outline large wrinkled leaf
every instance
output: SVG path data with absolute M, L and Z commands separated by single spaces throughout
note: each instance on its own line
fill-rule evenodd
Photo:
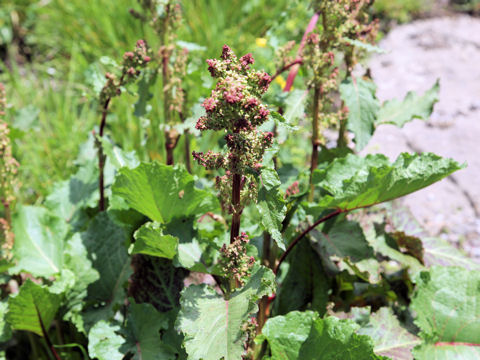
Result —
M 420 96 L 413 92 L 409 92 L 406 96 L 403 101 L 395 99 L 385 102 L 382 106 L 378 114 L 377 124 L 392 124 L 402 128 L 406 123 L 415 119 L 428 120 L 428 119 L 433 111 L 434 104 L 439 100 L 439 82 L 437 81 L 433 87 L 421 96 Z
M 171 235 L 165 235 L 159 223 L 150 222 L 145 224 L 135 232 L 134 236 L 136 241 L 132 253 L 137 254 L 142 254 L 154 256 L 171 259 L 177 254 L 178 238 Z
M 261 224 L 264 230 L 270 234 L 277 244 L 280 249 L 285 250 L 285 244 L 281 232 L 283 219 L 285 218 L 286 210 L 285 202 L 279 190 L 281 184 L 275 169 L 262 169 L 262 179 L 263 185 L 259 192 L 257 206 L 259 212 L 261 216 Z
M 360 78 L 349 78 L 340 84 L 340 93 L 342 99 L 349 110 L 347 128 L 354 133 L 355 137 L 356 149 L 359 151 L 365 147 L 373 134 L 375 127 L 375 121 L 379 108 L 379 103 L 376 97 L 376 87 L 374 83 Z
M 342 221 L 330 229 L 327 233 L 315 232 L 314 235 L 316 242 L 315 247 L 325 249 L 326 253 L 331 256 L 334 255 L 343 258 L 348 258 L 354 262 L 356 262 L 373 257 L 373 250 L 368 243 L 361 227 L 356 221 Z
M 98 138 L 102 145 L 104 154 L 106 155 L 109 162 L 117 169 L 124 167 L 133 168 L 137 167 L 140 163 L 137 156 L 135 151 L 127 152 L 119 147 L 114 145 L 107 137 Z
M 440 267 L 434 266 L 429 271 L 421 272 L 417 279 L 417 288 L 412 301 L 411 307 L 417 314 L 415 323 L 421 330 L 423 335 L 435 341 L 448 342 L 446 341 L 464 342 L 480 344 L 480 293 L 479 289 L 480 279 L 480 272 L 472 271 L 457 267 Z
M 303 344 L 307 339 L 310 333 L 313 322 L 319 318 L 318 313 L 311 311 L 300 312 L 298 311 L 293 311 L 283 316 L 276 316 L 267 320 L 262 330 L 262 334 L 257 337 L 255 342 L 260 343 L 267 341 L 270 347 L 272 355 L 271 359 L 280 360 L 295 359 L 299 359 L 300 350 Z
M 313 177 L 314 184 L 326 192 L 314 208 L 318 210 L 329 209 L 337 209 L 348 211 L 373 205 L 406 195 L 428 186 L 464 167 L 453 160 L 446 158 L 442 158 L 431 153 L 417 154 L 402 153 L 392 165 L 384 155 L 369 155 L 364 158 L 350 154 L 343 158 L 336 160 L 324 169 L 316 170 Z
M 176 218 L 183 218 L 205 213 L 217 209 L 218 201 L 216 197 L 208 191 L 196 189 L 194 185 L 194 180 L 184 167 L 173 167 L 153 162 L 140 164 L 136 169 L 130 169 L 124 168 L 119 171 L 113 186 L 113 192 L 126 200 L 129 206 L 147 216 L 151 219 L 160 223 L 167 223 Z
M 98 166 L 95 160 L 87 160 L 79 169 L 77 173 L 72 176 L 69 180 L 58 182 L 53 185 L 53 191 L 46 197 L 45 206 L 51 210 L 56 215 L 70 223 L 73 219 L 76 211 L 82 208 L 89 207 L 95 207 L 99 198 L 98 189 Z
M 46 287 L 36 284 L 28 279 L 21 287 L 19 293 L 10 297 L 8 303 L 9 309 L 6 318 L 12 329 L 17 330 L 24 330 L 33 332 L 38 335 L 43 336 L 40 320 L 42 321 L 46 329 L 48 329 L 56 314 L 60 306 L 61 299 L 61 295 L 52 292 Z
M 66 309 L 64 316 L 64 320 L 69 320 L 73 322 L 81 332 L 86 332 L 81 317 L 81 312 L 85 303 L 88 286 L 100 278 L 97 270 L 92 267 L 92 262 L 88 258 L 88 253 L 82 241 L 79 233 L 75 233 L 73 237 L 68 240 L 65 249 L 64 260 L 65 268 L 69 270 L 74 276 L 74 282 L 69 291 L 65 294 L 64 305 Z
M 122 360 L 125 356 L 119 351 L 124 342 L 124 338 L 116 333 L 120 330 L 120 326 L 109 323 L 103 320 L 101 320 L 93 326 L 88 335 L 88 351 L 91 358 L 95 358 L 99 360 Z
M 152 305 L 148 304 L 131 304 L 129 307 L 129 313 L 126 326 L 126 339 L 125 343 L 121 348 L 123 353 L 131 352 L 134 360 L 172 360 L 176 359 L 175 353 L 173 353 L 168 349 L 167 345 L 162 343 L 160 335 L 160 330 L 166 330 L 168 327 L 168 318 L 165 313 L 161 313 L 154 309 Z
M 425 344 L 421 346 L 415 348 L 413 351 L 416 360 L 478 360 L 480 357 L 480 347 L 476 346 L 457 344 L 453 345 L 447 343 L 443 344 Z
M 334 317 L 316 320 L 313 324 L 308 338 L 302 346 L 299 353 L 299 359 L 338 360 L 372 360 L 389 359 L 386 357 L 376 355 L 373 350 L 373 340 L 367 336 L 355 334 L 358 327 L 359 326 L 350 320 L 340 320 Z
M 153 96 L 150 89 L 156 81 L 157 75 L 157 71 L 150 71 L 147 69 L 142 72 L 142 78 L 137 83 L 138 89 L 137 91 L 138 95 L 138 99 L 134 107 L 134 115 L 137 117 L 142 117 L 146 115 L 150 111 L 151 107 L 148 103 Z
M 259 343 L 266 340 L 270 347 L 272 354 L 271 360 L 295 360 L 299 359 L 312 360 L 372 360 L 384 358 L 374 354 L 372 339 L 364 335 L 359 335 L 355 332 L 359 326 L 350 320 L 342 320 L 332 317 L 321 319 L 313 312 L 298 312 L 294 311 L 284 316 L 279 316 L 271 318 L 267 321 L 260 336 L 255 341 Z
M 401 264 L 405 267 L 409 268 L 414 275 L 424 268 L 422 264 L 414 257 L 404 253 L 399 248 L 394 238 L 391 237 L 390 234 L 386 233 L 384 227 L 379 225 L 375 225 L 375 235 L 373 239 L 370 239 L 370 243 L 377 253 L 381 254 L 386 257 L 390 259 L 394 260 Z
M 81 235 L 83 243 L 88 252 L 91 262 L 100 275 L 99 279 L 88 286 L 88 292 L 89 298 L 101 302 L 106 302 L 110 304 L 123 303 L 123 287 L 131 272 L 130 261 L 125 244 L 127 239 L 125 231 L 111 220 L 107 212 L 103 212 L 98 214 L 93 220 L 87 230 Z
M 260 266 L 252 275 L 244 287 L 234 292 L 228 300 L 219 295 L 211 288 L 205 285 L 188 287 L 182 293 L 181 308 L 177 321 L 177 327 L 185 334 L 185 348 L 191 360 L 210 359 L 238 360 L 242 357 L 246 335 L 241 329 L 243 324 L 248 320 L 249 316 L 257 311 L 256 301 L 262 297 L 271 294 L 274 290 L 274 275 L 272 271 Z
M 409 235 L 419 238 L 423 246 L 423 258 L 425 266 L 430 267 L 435 265 L 450 266 L 459 266 L 471 270 L 480 270 L 480 264 L 475 262 L 459 249 L 446 240 L 438 237 L 431 237 L 422 227 L 407 208 L 397 206 L 388 210 L 388 218 L 395 229 L 405 232 Z
M 179 304 L 180 293 L 183 288 L 183 280 L 188 275 L 188 271 L 179 267 L 175 267 L 173 263 L 169 259 L 155 257 L 144 255 L 135 255 L 132 259 L 132 265 L 134 272 L 129 281 L 129 294 L 134 298 L 137 303 L 142 303 L 146 302 L 152 304 L 160 311 L 165 312 L 176 308 Z
M 413 360 L 413 356 L 411 350 L 417 345 L 421 343 L 420 339 L 403 328 L 398 320 L 393 313 L 391 309 L 387 308 L 382 308 L 370 315 L 368 324 L 364 326 L 357 331 L 358 334 L 370 336 L 374 342 L 374 350 L 377 355 L 387 356 L 396 360 Z
M 285 108 L 284 117 L 288 124 L 292 124 L 297 122 L 304 117 L 306 101 L 307 101 L 307 94 L 309 93 L 304 90 L 300 90 L 296 89 L 289 92 L 285 101 Z
M 426 266 L 430 267 L 435 265 L 448 266 L 459 266 L 471 270 L 480 270 L 480 265 L 467 256 L 467 255 L 457 248 L 451 243 L 441 238 L 429 237 L 421 239 L 424 251 L 424 261 Z
M 45 208 L 33 206 L 22 206 L 17 208 L 13 220 L 13 228 L 15 235 L 14 255 L 17 262 L 16 266 L 10 269 L 10 273 L 17 273 L 21 271 L 26 271 L 36 276 L 47 277 L 59 273 L 63 265 L 63 259 L 62 255 L 64 246 L 64 240 L 67 230 L 67 226 L 64 221 L 48 212 Z
M 323 315 L 326 309 L 328 298 L 328 291 L 330 287 L 329 281 L 324 271 L 320 257 L 314 252 L 308 240 L 303 240 L 293 250 L 289 258 L 289 267 L 288 272 L 276 294 L 274 305 L 275 314 L 281 315 L 296 310 L 304 310 L 309 309 L 314 310 Z

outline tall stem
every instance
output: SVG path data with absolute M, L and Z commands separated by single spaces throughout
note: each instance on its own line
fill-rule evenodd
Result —
M 61 359 L 56 350 L 52 342 L 51 341 L 47 331 L 45 327 L 39 311 L 36 305 L 35 303 L 36 312 L 40 324 L 41 330 L 46 342 L 49 349 L 51 353 L 56 360 L 61 360 Z
M 318 160 L 319 154 L 318 150 L 319 144 L 319 119 L 320 97 L 320 85 L 316 85 L 314 92 L 313 104 L 312 131 L 312 150 L 310 170 L 310 191 L 308 200 L 313 202 L 314 196 L 313 171 L 317 168 L 318 164 Z
M 232 205 L 234 210 L 233 214 L 232 219 L 230 238 L 230 243 L 233 243 L 235 239 L 239 236 L 240 228 L 241 212 L 239 208 L 240 202 L 241 186 L 242 174 L 233 174 L 232 197 Z
M 99 211 L 105 211 L 104 179 L 104 175 L 105 157 L 102 144 L 99 141 L 98 148 L 98 155 L 99 177 L 99 192 L 100 196 L 99 203 Z M 111 101 L 110 97 L 106 99 L 103 107 L 101 120 L 99 132 L 99 138 L 103 138 L 109 106 Z
M 340 120 L 338 138 L 337 143 L 337 147 L 341 148 L 342 147 L 346 147 L 348 144 L 348 140 L 346 136 L 346 134 L 348 119 L 341 118 L 343 119 Z M 353 65 L 353 48 L 345 54 L 346 75 L 344 79 L 350 78 Z M 341 107 L 343 108 L 344 104 L 343 100 L 342 103 Z
M 189 134 L 187 129 L 184 134 L 184 138 L 185 158 L 185 164 L 186 168 L 189 173 L 192 173 L 191 162 L 191 156 L 190 143 L 190 139 Z

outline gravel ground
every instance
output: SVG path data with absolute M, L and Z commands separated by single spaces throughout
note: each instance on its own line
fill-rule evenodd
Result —
M 380 152 L 384 153 L 393 159 L 402 151 L 431 152 L 469 164 L 467 168 L 456 173 L 447 179 L 428 188 L 406 197 L 403 202 L 421 222 L 430 234 L 444 237 L 464 248 L 473 257 L 480 261 L 480 19 L 462 15 L 454 15 L 437 18 L 421 20 L 394 28 L 379 45 L 388 52 L 374 57 L 369 63 L 373 77 L 378 86 L 378 95 L 381 101 L 402 97 L 410 90 L 422 92 L 430 88 L 439 77 L 441 84 L 440 100 L 437 104 L 433 115 L 428 122 L 416 120 L 401 129 L 388 125 L 380 126 L 366 151 L 371 153 Z

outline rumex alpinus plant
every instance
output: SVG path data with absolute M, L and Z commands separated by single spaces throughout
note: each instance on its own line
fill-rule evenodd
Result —
M 11 222 L 15 234 L 10 283 L 20 285 L 0 287 L 6 301 L 0 302 L 0 312 L 5 320 L 0 329 L 1 347 L 33 358 L 120 360 L 127 359 L 188 359 L 199 360 L 280 359 L 431 359 L 431 353 L 447 359 L 457 355 L 474 359 L 479 342 L 479 266 L 440 239 L 429 238 L 395 206 L 373 207 L 421 189 L 462 168 L 459 163 L 430 154 L 401 154 L 393 164 L 384 155 L 354 155 L 367 144 L 376 127 L 386 123 L 400 126 L 414 119 L 428 119 L 439 94 L 437 85 L 421 96 L 410 92 L 403 101 L 378 102 L 372 80 L 356 75 L 354 69 L 369 51 L 378 51 L 373 42 L 377 25 L 367 15 L 372 1 L 353 0 L 314 1 L 311 8 L 315 12 L 298 47 L 290 41 L 280 50 L 273 77 L 255 69 L 252 53 L 238 58 L 226 44 L 219 58 L 207 60 L 208 72 L 216 81 L 210 96 L 202 100 L 204 115 L 195 115 L 198 150 L 183 154 L 205 168 L 193 167 L 192 172 L 174 163 L 173 150 L 179 139 L 176 126 L 186 115 L 186 52 L 175 43 L 180 19 L 180 2 L 171 0 L 141 1 L 142 11 L 131 13 L 148 25 L 159 38 L 159 49 L 150 52 L 141 40 L 135 51 L 126 53 L 118 76 L 109 74 L 100 96 L 102 123 L 97 143 L 100 173 L 97 177 L 95 160 L 78 157 L 79 171 L 68 181 L 57 183 L 41 205 L 16 207 Z M 165 140 L 165 162 L 140 162 L 135 155 L 102 140 L 111 103 L 126 87 L 151 70 L 162 75 L 161 102 Z M 110 192 L 102 193 L 106 153 L 116 174 Z M 290 73 L 282 90 L 271 82 L 289 69 Z M 0 139 L 11 159 L 8 133 Z M 101 205 L 96 209 L 99 176 Z M 85 153 L 94 151 L 87 143 Z
M 225 139 L 229 152 L 225 154 L 209 152 L 205 153 L 192 152 L 194 159 L 200 164 L 208 169 L 225 169 L 225 175 L 216 177 L 216 186 L 220 193 L 222 208 L 232 215 L 230 235 L 230 248 L 222 247 L 222 253 L 227 259 L 226 273 L 234 275 L 236 281 L 241 283 L 246 271 L 244 267 L 248 264 L 254 265 L 252 261 L 237 257 L 243 252 L 242 244 L 248 242 L 248 236 L 244 233 L 240 234 L 240 222 L 243 209 L 251 200 L 257 198 L 257 181 L 254 175 L 261 170 L 264 151 L 272 145 L 273 133 L 260 131 L 256 129 L 267 120 L 269 112 L 259 99 L 268 89 L 271 79 L 269 75 L 263 72 L 257 72 L 250 68 L 254 61 L 252 54 L 247 54 L 238 59 L 229 47 L 224 45 L 221 59 L 207 60 L 211 76 L 218 79 L 217 84 L 210 97 L 205 100 L 203 104 L 207 114 L 199 119 L 196 125 L 197 129 L 203 131 L 207 130 L 222 131 L 226 133 Z
M 176 0 L 161 1 L 159 0 L 138 0 L 142 8 L 141 13 L 131 9 L 132 15 L 150 26 L 160 40 L 160 46 L 158 50 L 158 56 L 154 59 L 161 74 L 162 80 L 163 114 L 163 122 L 165 142 L 166 160 L 167 165 L 173 165 L 175 161 L 174 158 L 174 150 L 179 140 L 180 135 L 176 128 L 177 123 L 185 121 L 186 113 L 185 104 L 188 103 L 186 96 L 186 90 L 184 87 L 183 80 L 186 75 L 188 55 L 188 50 L 180 47 L 176 44 L 177 36 L 176 32 L 182 24 L 182 12 L 180 1 Z M 189 153 L 189 142 L 188 133 L 185 133 L 185 141 L 186 153 Z M 190 157 L 186 155 L 185 163 L 190 172 Z
M 99 101 L 101 108 L 101 120 L 99 128 L 99 138 L 103 139 L 110 104 L 113 98 L 121 95 L 123 87 L 133 82 L 138 78 L 141 69 L 150 62 L 151 58 L 148 54 L 148 48 L 145 40 L 138 40 L 134 52 L 124 52 L 120 76 L 118 77 L 114 74 L 107 72 L 105 76 L 107 80 L 99 95 Z M 104 178 L 105 156 L 103 150 L 103 146 L 101 141 L 97 142 L 98 152 L 99 182 L 99 191 L 100 195 L 99 204 L 99 211 L 105 211 Z

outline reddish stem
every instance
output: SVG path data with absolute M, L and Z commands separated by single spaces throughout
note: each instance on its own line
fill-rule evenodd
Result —
M 318 220 L 312 225 L 310 226 L 295 238 L 290 244 L 279 260 L 279 261 L 275 268 L 274 273 L 277 274 L 281 264 L 299 241 L 304 238 L 307 234 L 320 224 L 330 219 L 335 217 L 344 212 L 346 211 L 344 210 L 339 209 L 323 217 Z
M 480 347 L 480 344 L 463 342 L 439 342 L 435 343 L 436 348 L 437 347 L 442 346 L 465 346 L 476 347 Z
M 241 212 L 239 206 L 240 202 L 241 186 L 242 175 L 234 173 L 233 175 L 232 198 L 232 204 L 234 211 L 232 218 L 231 230 L 230 243 L 234 242 L 235 238 L 239 236 L 240 226 Z
M 301 55 L 306 42 L 307 37 L 309 33 L 313 31 L 318 21 L 320 13 L 315 13 L 312 17 L 306 29 L 301 41 L 299 48 L 297 52 L 297 59 L 301 61 Z M 290 91 L 294 81 L 299 69 L 299 64 L 292 67 L 289 74 L 287 78 L 285 87 L 283 91 L 288 92 Z
M 100 195 L 99 204 L 99 211 L 104 211 L 105 209 L 104 182 L 104 175 L 105 157 L 103 151 L 103 147 L 100 141 L 99 143 L 98 154 L 99 178 L 99 191 Z M 103 107 L 102 115 L 99 132 L 99 137 L 103 139 L 104 129 L 106 125 L 106 120 L 108 112 L 109 105 L 111 101 L 111 97 L 108 97 Z
M 55 359 L 58 360 L 62 360 L 56 351 L 54 346 L 50 339 L 40 315 L 40 313 L 36 304 L 34 304 L 41 329 L 43 335 L 46 341 L 47 345 Z
M 320 89 L 317 85 L 314 90 L 313 106 L 312 123 L 312 150 L 310 170 L 310 188 L 309 201 L 313 201 L 314 197 L 313 172 L 317 168 L 318 164 L 319 152 L 318 150 L 319 146 L 319 120 L 320 98 Z
M 304 62 L 303 61 L 302 59 L 297 59 L 292 62 L 288 64 L 277 70 L 275 74 L 272 77 L 272 81 L 281 74 L 292 67 L 298 64 L 299 65 L 300 65 Z

